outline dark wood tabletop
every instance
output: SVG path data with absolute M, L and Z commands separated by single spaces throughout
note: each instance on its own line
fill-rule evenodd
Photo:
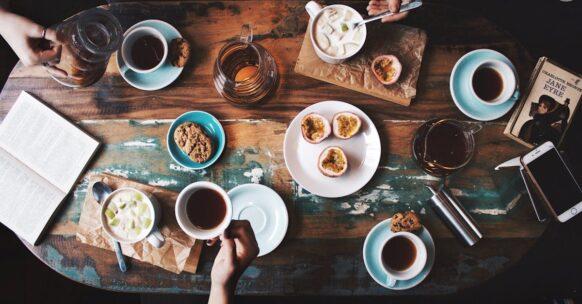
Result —
M 325 295 L 446 294 L 481 283 L 511 266 L 525 254 L 547 227 L 535 219 L 517 172 L 492 170 L 499 163 L 524 152 L 525 148 L 501 134 L 509 116 L 485 124 L 478 134 L 476 155 L 468 167 L 447 179 L 447 183 L 479 223 L 486 237 L 474 247 L 464 247 L 448 230 L 426 203 L 430 195 L 424 186 L 441 182 L 419 170 L 411 158 L 410 145 L 413 133 L 420 124 L 433 117 L 445 117 L 471 121 L 456 108 L 449 92 L 449 77 L 454 64 L 464 53 L 481 48 L 490 48 L 505 54 L 516 66 L 522 83 L 526 83 L 535 62 L 517 40 L 486 19 L 446 5 L 428 4 L 411 14 L 403 23 L 427 30 L 428 41 L 420 76 L 417 95 L 410 107 L 404 107 L 299 75 L 293 72 L 308 21 L 303 1 L 236 1 L 230 2 L 164 2 L 112 4 L 110 8 L 126 29 L 142 19 L 160 19 L 173 24 L 194 47 L 194 56 L 178 80 L 167 88 L 153 92 L 140 91 L 128 85 L 118 73 L 113 56 L 105 76 L 93 86 L 80 89 L 67 88 L 52 80 L 41 67 L 26 68 L 17 64 L 0 95 L 0 118 L 4 117 L 22 90 L 34 94 L 99 138 L 105 145 L 89 169 L 89 173 L 104 171 L 178 191 L 191 182 L 204 179 L 217 182 L 227 189 L 251 181 L 246 172 L 259 167 L 264 173 L 260 182 L 273 188 L 284 197 L 290 216 L 290 225 L 285 240 L 273 253 L 257 259 L 242 277 L 237 290 L 241 294 L 314 294 Z M 380 133 L 383 151 L 380 167 L 371 182 L 359 192 L 341 199 L 326 199 L 310 194 L 293 181 L 285 166 L 282 149 L 284 133 L 290 120 L 305 107 L 323 100 L 342 100 L 356 105 L 371 117 Z M 88 183 L 84 178 L 65 203 L 49 233 L 38 246 L 26 245 L 41 260 L 57 272 L 75 281 L 110 290 L 134 292 L 207 293 L 210 285 L 210 272 L 216 249 L 204 248 L 197 274 L 174 274 L 144 263 L 131 260 L 131 270 L 123 275 L 118 269 L 115 255 L 111 252 L 82 244 L 74 235 Z M 436 262 L 427 280 L 413 289 L 397 292 L 382 288 L 367 273 L 362 256 L 363 240 L 374 225 L 400 210 L 415 210 L 435 238 Z M 267 48 L 276 60 L 281 77 L 278 90 L 266 104 L 252 109 L 234 107 L 219 96 L 212 83 L 212 66 L 220 47 L 237 36 L 243 23 L 253 23 L 256 41 Z M 216 115 L 225 127 L 228 140 L 226 152 L 215 166 L 199 171 L 188 170 L 174 163 L 166 151 L 165 135 L 172 119 L 189 110 L 204 110 Z M 359 1 L 347 3 L 363 11 L 366 3 Z M 381 29 L 390 31 L 390 24 Z

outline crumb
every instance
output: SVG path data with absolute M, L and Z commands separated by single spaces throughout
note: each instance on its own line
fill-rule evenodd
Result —
M 190 57 L 191 50 L 188 41 L 182 38 L 176 38 L 171 41 L 170 46 L 170 57 L 172 65 L 178 67 L 184 67 L 187 63 Z
M 410 232 L 418 230 L 422 228 L 422 224 L 421 224 L 420 220 L 414 211 L 407 211 L 403 213 L 399 212 L 393 215 L 392 219 L 391 228 L 390 228 L 392 232 L 396 232 L 405 231 Z

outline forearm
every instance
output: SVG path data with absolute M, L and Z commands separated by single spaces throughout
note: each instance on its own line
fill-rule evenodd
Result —
M 208 304 L 230 304 L 234 303 L 234 288 L 230 286 L 219 285 L 217 284 L 212 284 L 211 287 Z

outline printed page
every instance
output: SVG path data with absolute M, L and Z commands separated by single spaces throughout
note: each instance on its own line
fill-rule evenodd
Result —
M 26 92 L 22 92 L 14 105 L 0 126 L 0 147 L 5 150 L 39 175 L 54 185 L 64 193 L 68 193 L 97 148 L 99 143 L 74 125 Z
M 2 149 L 0 149 L 0 182 L 2 194 L 0 197 L 0 221 L 17 234 L 31 244 L 35 244 L 41 234 L 57 208 L 66 195 L 66 193 L 61 191 Z

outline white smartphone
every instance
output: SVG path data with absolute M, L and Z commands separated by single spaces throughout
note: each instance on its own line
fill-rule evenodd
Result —
M 546 202 L 554 214 L 560 222 L 564 222 L 570 219 L 582 210 L 582 191 L 575 178 L 565 163 L 560 154 L 553 144 L 548 141 L 541 145 L 522 157 L 522 163 L 541 193 Z

